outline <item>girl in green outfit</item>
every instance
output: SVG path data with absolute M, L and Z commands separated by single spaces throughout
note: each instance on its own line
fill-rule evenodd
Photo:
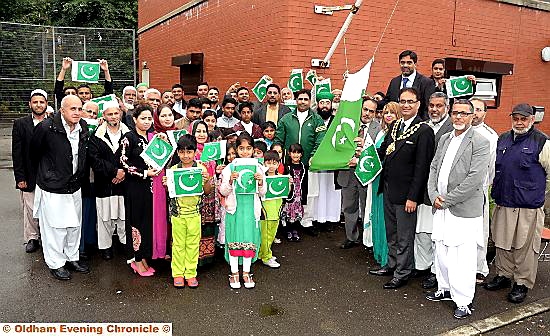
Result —
M 242 132 L 236 140 L 237 152 L 237 159 L 222 170 L 222 182 L 220 186 L 220 193 L 226 198 L 225 203 L 226 212 L 225 223 L 225 257 L 231 268 L 229 279 L 230 288 L 237 289 L 241 287 L 239 276 L 239 263 L 244 267 L 242 275 L 245 288 L 254 288 L 255 284 L 250 273 L 251 264 L 257 259 L 261 243 L 260 219 L 262 206 L 260 198 L 266 194 L 265 178 L 262 167 L 256 160 L 252 158 L 254 141 L 248 133 Z M 246 172 L 252 171 L 252 167 L 255 171 L 252 178 L 257 182 L 256 193 L 235 193 L 236 185 L 241 189 L 246 189 L 248 183 L 243 181 Z M 246 158 L 246 169 L 237 170 L 237 163 L 242 162 Z

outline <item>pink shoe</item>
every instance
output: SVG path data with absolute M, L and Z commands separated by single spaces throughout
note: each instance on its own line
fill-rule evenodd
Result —
M 189 288 L 196 289 L 199 285 L 199 283 L 196 277 L 192 277 L 194 278 L 187 279 L 187 284 Z
M 135 274 L 136 273 L 140 275 L 140 276 L 145 277 L 152 276 L 153 274 L 154 273 L 149 270 L 148 270 L 144 272 L 140 272 L 135 262 L 133 262 L 130 264 Z
M 156 270 L 149 266 L 148 267 L 148 271 L 152 272 L 150 273 L 155 273 L 156 271 Z
M 175 277 L 173 283 L 174 287 L 179 288 L 184 288 L 185 284 L 184 279 L 183 277 Z

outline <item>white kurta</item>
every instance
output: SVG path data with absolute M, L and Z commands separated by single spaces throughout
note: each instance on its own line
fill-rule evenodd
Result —
M 313 219 L 320 223 L 333 222 L 340 222 L 341 206 L 341 190 L 335 190 L 335 179 L 334 172 L 330 171 L 322 171 L 316 173 L 318 180 L 318 194 L 314 201 L 315 207 Z

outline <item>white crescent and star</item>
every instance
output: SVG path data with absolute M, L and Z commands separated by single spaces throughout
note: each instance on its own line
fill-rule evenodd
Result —
M 454 81 L 453 84 L 453 89 L 460 94 L 465 92 L 469 89 L 468 85 L 463 89 L 459 89 L 457 85 L 459 81 Z M 463 78 L 463 79 L 460 80 L 461 86 L 462 87 L 464 87 L 465 84 L 468 84 L 464 81 L 468 80 Z
M 354 120 L 349 118 L 344 117 L 340 119 L 340 123 L 336 128 L 331 140 L 332 140 L 332 144 L 335 149 L 336 147 L 337 135 L 342 129 L 342 124 L 349 124 L 352 129 L 354 133 L 355 131 L 355 122 Z M 344 144 L 347 140 L 347 138 L 345 137 L 341 137 L 343 138 L 340 138 L 338 143 L 340 144 Z
M 301 79 L 301 74 L 297 72 L 292 74 L 291 75 L 289 82 L 289 88 L 294 92 L 299 90 L 297 86 L 295 83 L 296 80 L 300 81 Z M 299 84 L 299 83 L 300 82 L 296 83 Z
M 210 159 L 216 156 L 217 156 L 218 152 L 218 148 L 214 146 L 210 148 L 213 148 L 213 152 L 212 154 L 207 156 L 208 159 Z
M 237 183 L 241 186 L 240 187 L 246 190 L 246 185 L 245 187 L 242 183 L 242 177 L 245 173 L 250 172 L 253 176 L 254 174 L 254 172 L 252 170 L 248 169 L 244 169 L 239 172 Z
M 166 146 L 161 146 L 158 142 L 153 149 L 151 151 L 151 156 L 158 160 L 162 160 L 165 158 L 168 153 Z M 162 155 L 157 155 L 155 152 L 155 148 L 160 149 L 158 148 L 162 148 Z
M 184 182 L 183 184 L 182 178 L 186 176 L 185 174 L 181 174 L 179 177 L 178 182 L 178 186 L 183 190 L 190 192 L 194 191 L 199 185 L 200 181 L 200 179 L 199 178 L 194 186 L 187 186 Z M 195 176 L 191 175 L 190 174 L 189 178 L 191 181 L 194 177 Z
M 374 159 L 375 158 L 369 155 L 366 155 L 360 160 L 359 165 L 359 170 L 363 172 L 367 172 L 368 173 L 372 171 L 365 167 L 365 163 L 370 159 Z M 373 168 L 374 166 L 374 162 L 373 164 L 371 161 L 370 168 Z
M 86 71 L 85 73 L 85 68 L 87 68 L 91 70 L 93 70 L 95 69 L 91 66 L 82 66 L 80 69 L 80 73 L 82 77 L 89 80 L 95 78 L 96 74 L 97 73 L 92 73 L 92 75 L 88 75 Z
M 274 183 L 270 183 L 268 188 L 270 193 L 275 196 L 278 196 L 282 194 L 286 189 L 286 185 L 284 185 L 284 187 L 282 190 L 276 191 L 273 189 L 273 185 L 276 184 L 280 185 L 279 186 L 283 185 L 283 181 L 279 181 L 278 183 L 272 182 Z

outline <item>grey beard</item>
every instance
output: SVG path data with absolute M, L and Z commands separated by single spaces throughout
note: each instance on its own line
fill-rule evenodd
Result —
M 512 128 L 515 135 L 522 135 L 528 132 L 532 127 L 532 125 L 530 125 L 530 126 L 522 130 L 519 130 L 513 127 Z

